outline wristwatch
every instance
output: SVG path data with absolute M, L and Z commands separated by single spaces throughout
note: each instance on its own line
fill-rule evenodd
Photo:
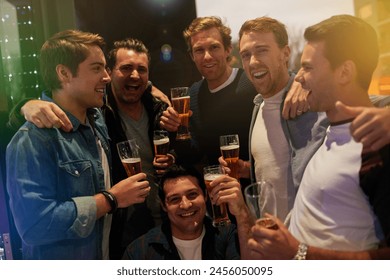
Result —
M 306 258 L 308 247 L 305 243 L 300 243 L 298 247 L 298 250 L 296 254 L 293 259 L 296 260 L 306 260 Z

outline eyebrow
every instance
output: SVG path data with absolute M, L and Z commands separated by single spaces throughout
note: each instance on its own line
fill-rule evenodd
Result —
M 195 191 L 201 193 L 201 191 L 199 191 L 197 187 L 193 187 L 195 188 L 192 188 L 188 190 L 183 193 L 176 193 L 171 195 L 167 195 L 166 198 L 167 199 L 171 198 L 172 197 L 185 195 L 191 192 Z
M 105 67 L 105 64 L 101 62 L 93 62 L 88 65 L 93 66 L 94 66 L 98 65 L 104 67 Z

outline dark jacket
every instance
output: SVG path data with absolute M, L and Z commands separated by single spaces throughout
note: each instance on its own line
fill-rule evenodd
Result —
M 168 221 L 159 226 L 154 228 L 144 235 L 132 242 L 127 248 L 123 257 L 123 259 L 130 260 L 130 259 L 139 260 L 180 260 L 179 254 L 173 241 L 169 221 Z M 213 227 L 209 218 L 205 217 L 204 221 L 205 229 L 205 234 L 202 241 L 202 260 L 215 260 L 240 259 L 238 235 L 234 224 L 218 228 Z
M 127 245 L 135 239 L 145 233 L 156 225 L 154 220 L 148 209 L 146 202 L 138 204 L 123 209 L 119 209 L 113 215 L 110 237 L 110 259 L 120 259 Z M 117 105 L 111 89 L 111 85 L 108 85 L 106 90 L 107 94 L 107 98 L 105 104 L 102 108 L 108 130 L 109 135 L 111 139 L 110 143 L 112 154 L 112 179 L 114 184 L 128 177 L 117 152 L 116 143 L 127 140 L 126 134 L 124 128 L 125 127 L 120 117 Z M 153 131 L 159 127 L 159 120 L 162 113 L 168 106 L 166 103 L 153 97 L 151 93 L 151 86 L 149 86 L 144 93 L 141 100 L 147 112 L 149 121 L 149 128 L 148 130 L 149 140 L 153 153 Z

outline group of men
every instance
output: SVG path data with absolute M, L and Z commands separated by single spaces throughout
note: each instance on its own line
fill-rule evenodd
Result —
M 305 30 L 307 43 L 302 56 L 302 66 L 297 75 L 287 71 L 290 54 L 286 29 L 278 20 L 264 17 L 247 21 L 241 26 L 239 48 L 244 70 L 231 67 L 229 63 L 232 48 L 230 30 L 216 17 L 196 18 L 184 32 L 190 55 L 204 78 L 191 86 L 191 141 L 172 143 L 175 150 L 171 156 L 156 160 L 152 147 L 152 131 L 161 127 L 174 133 L 180 123 L 178 114 L 148 82 L 149 55 L 144 45 L 136 39 L 127 39 L 116 43 L 108 56 L 107 67 L 101 47 L 103 41 L 100 36 L 80 31 L 62 31 L 47 41 L 41 50 L 41 63 L 43 76 L 49 90 L 45 99 L 51 102 L 30 101 L 22 109 L 24 117 L 37 125 L 27 123 L 20 128 L 7 148 L 7 185 L 16 226 L 23 242 L 24 258 L 45 259 L 81 259 L 120 258 L 131 259 L 150 259 L 345 258 L 389 257 L 388 249 L 378 249 L 383 241 L 389 243 L 389 217 L 384 208 L 388 199 L 389 171 L 389 108 L 373 108 L 366 91 L 378 58 L 376 33 L 367 23 L 353 16 L 342 15 L 333 17 Z M 188 165 L 218 163 L 219 153 L 218 136 L 233 133 L 240 134 L 240 175 L 254 181 L 265 178 L 275 186 L 278 199 L 278 230 L 271 230 L 254 224 L 245 205 L 239 181 L 226 175 L 214 180 L 214 191 L 207 197 L 204 192 L 204 183 L 198 171 Z M 135 137 L 141 146 L 142 173 L 127 178 L 116 151 L 115 143 Z M 206 199 L 216 204 L 227 203 L 230 212 L 237 220 L 226 228 L 213 228 L 206 214 Z M 159 185 L 154 177 L 154 168 L 167 169 Z M 307 95 L 308 105 L 297 96 Z M 62 58 L 57 53 L 70 53 Z M 103 103 L 105 91 L 108 99 Z M 340 48 L 339 41 L 346 43 Z

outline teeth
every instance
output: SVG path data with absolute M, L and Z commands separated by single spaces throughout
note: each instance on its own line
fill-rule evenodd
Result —
M 181 216 L 186 217 L 194 215 L 195 212 L 187 212 L 189 213 L 185 213 L 181 214 Z
M 96 89 L 97 92 L 104 93 L 106 91 L 103 89 Z
M 252 75 L 256 78 L 260 78 L 266 74 L 267 72 L 268 71 L 263 71 L 261 72 L 252 73 L 254 74 Z

